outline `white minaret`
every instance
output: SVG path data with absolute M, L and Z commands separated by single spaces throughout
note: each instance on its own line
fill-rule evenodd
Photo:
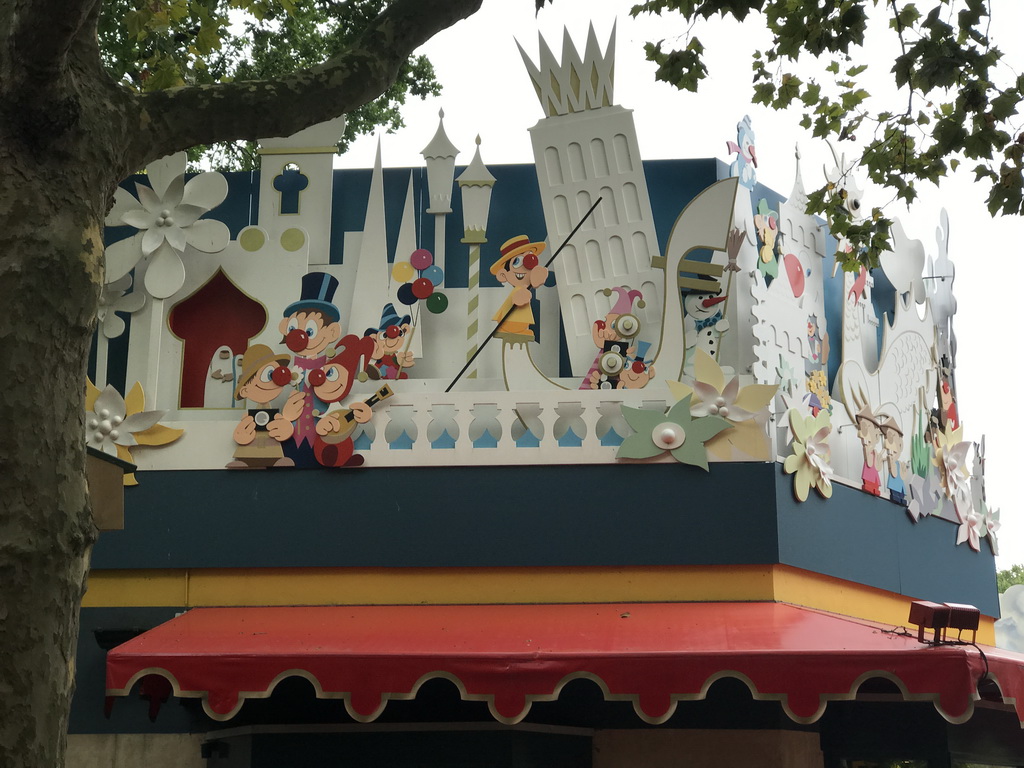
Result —
M 537 65 L 519 48 L 546 116 L 530 129 L 550 249 L 557 248 L 600 196 L 602 202 L 551 267 L 556 272 L 560 306 L 573 374 L 583 376 L 592 362 L 594 353 L 590 325 L 609 311 L 610 302 L 603 289 L 624 284 L 642 291 L 647 307 L 638 313 L 644 326 L 640 339 L 656 342 L 664 299 L 661 295 L 663 277 L 654 269 L 662 265 L 632 112 L 613 103 L 614 27 L 603 54 L 591 25 L 583 58 L 579 55 L 566 30 L 560 62 L 541 36 Z
M 442 108 L 439 112 L 439 122 L 437 130 L 431 141 L 421 152 L 426 162 L 428 187 L 429 206 L 426 212 L 434 215 L 435 227 L 434 264 L 443 269 L 445 260 L 445 217 L 452 212 L 451 205 L 454 177 L 455 160 L 460 151 L 452 144 L 445 131 L 443 124 L 444 113 Z
M 469 262 L 467 292 L 466 345 L 466 359 L 469 363 L 477 355 L 479 340 L 479 305 L 480 251 L 481 245 L 486 243 L 486 231 L 492 190 L 496 180 L 483 163 L 480 153 L 481 140 L 479 134 L 476 138 L 476 150 L 473 160 L 457 180 L 462 194 L 464 226 L 464 236 L 461 242 L 469 245 Z M 467 378 L 475 378 L 478 372 L 474 366 L 469 372 Z

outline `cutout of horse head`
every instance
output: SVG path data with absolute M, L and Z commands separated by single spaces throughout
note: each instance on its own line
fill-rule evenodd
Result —
M 826 180 L 833 186 L 833 194 L 841 197 L 843 207 L 855 221 L 862 221 L 865 217 L 863 203 L 863 192 L 853 174 L 856 165 L 855 161 L 846 163 L 845 153 L 837 156 L 835 149 L 830 142 L 826 142 L 832 154 L 835 165 L 831 171 L 825 169 Z

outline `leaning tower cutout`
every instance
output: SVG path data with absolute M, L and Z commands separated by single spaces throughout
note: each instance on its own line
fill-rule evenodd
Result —
M 601 203 L 553 264 L 568 351 L 574 375 L 584 375 L 594 358 L 591 324 L 609 311 L 612 302 L 603 290 L 624 284 L 642 291 L 647 306 L 638 312 L 644 326 L 640 339 L 656 342 L 663 301 L 660 276 L 656 276 L 652 265 L 660 261 L 651 205 L 631 111 L 613 103 L 615 27 L 603 54 L 591 24 L 584 56 L 580 56 L 566 30 L 559 62 L 542 36 L 539 40 L 539 58 L 536 65 L 519 45 L 521 54 L 546 116 L 530 129 L 550 248 L 557 248 L 600 196 Z

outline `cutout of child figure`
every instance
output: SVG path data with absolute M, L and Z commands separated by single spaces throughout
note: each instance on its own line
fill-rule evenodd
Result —
M 293 422 L 301 412 L 303 400 L 302 392 L 293 392 L 281 412 L 270 407 L 270 403 L 281 395 L 292 379 L 288 366 L 290 355 L 274 353 L 267 345 L 258 344 L 247 348 L 242 359 L 242 369 L 234 395 L 235 400 L 248 399 L 258 406 L 250 409 L 234 430 L 233 437 L 238 447 L 226 467 L 230 469 L 260 469 L 270 467 L 291 467 L 295 465 L 293 460 L 284 456 L 283 443 L 293 436 L 294 429 Z
M 519 343 L 536 341 L 534 329 L 535 319 L 531 305 L 534 290 L 543 285 L 549 274 L 548 268 L 539 264 L 538 257 L 546 247 L 544 242 L 532 242 L 525 234 L 508 239 L 502 246 L 499 257 L 489 269 L 500 283 L 507 284 L 512 290 L 492 319 L 500 324 L 495 334 L 508 342 Z
M 862 490 L 880 497 L 880 488 L 881 480 L 879 472 L 880 460 L 877 448 L 881 435 L 880 425 L 875 415 L 868 405 L 864 405 L 857 414 L 856 420 L 858 429 L 858 436 L 862 443 L 864 459 L 862 474 Z
M 653 364 L 647 363 L 639 356 L 627 364 L 620 375 L 616 388 L 619 389 L 643 389 L 655 376 L 655 369 Z
M 416 365 L 412 349 L 403 349 L 409 335 L 412 331 L 411 316 L 407 314 L 400 317 L 392 303 L 386 303 L 382 311 L 379 327 L 366 329 L 363 336 L 374 340 L 374 348 L 371 359 L 367 365 L 366 372 L 369 378 L 376 380 L 384 379 L 388 380 L 407 379 L 409 374 L 403 370 Z
M 893 503 L 907 507 L 905 483 L 902 476 L 907 467 L 899 460 L 903 452 L 904 440 L 903 433 L 896 421 L 890 415 L 881 426 L 884 439 L 885 458 L 887 466 L 887 487 L 889 491 L 889 500 Z

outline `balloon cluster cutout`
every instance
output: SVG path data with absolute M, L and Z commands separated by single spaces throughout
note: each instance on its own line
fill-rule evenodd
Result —
M 431 313 L 440 314 L 447 309 L 449 302 L 445 295 L 435 290 L 444 280 L 444 270 L 435 264 L 432 253 L 425 249 L 417 249 L 411 254 L 408 262 L 396 262 L 392 269 L 392 278 L 401 284 L 397 291 L 397 297 L 400 302 L 410 307 L 422 299 Z

